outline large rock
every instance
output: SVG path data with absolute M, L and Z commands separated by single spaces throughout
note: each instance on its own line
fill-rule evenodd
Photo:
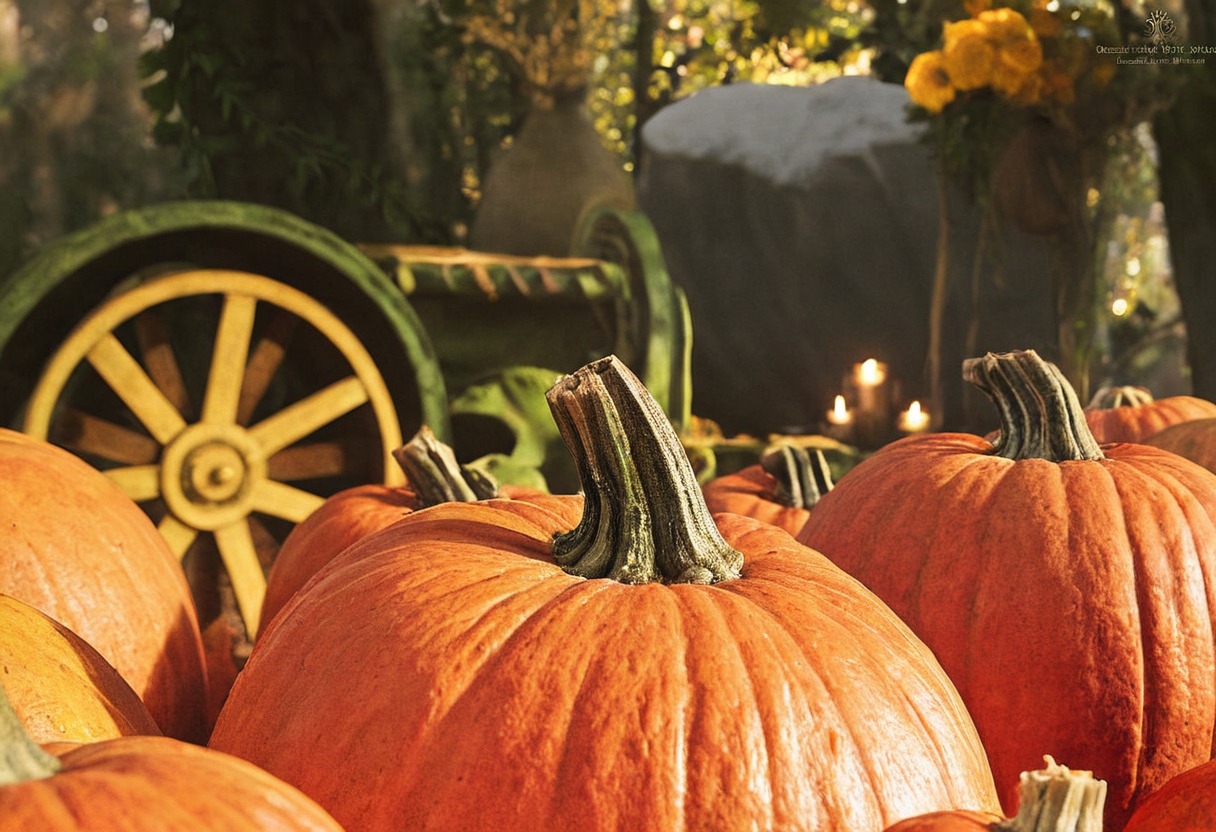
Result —
M 920 139 L 921 126 L 907 122 L 904 87 L 867 78 L 840 78 L 809 89 L 741 84 L 704 90 L 661 111 L 645 125 L 637 187 L 638 204 L 656 226 L 673 279 L 687 291 L 693 322 L 693 411 L 717 421 L 729 432 L 805 431 L 815 429 L 853 363 L 872 356 L 889 364 L 905 398 L 926 399 L 930 304 L 939 223 L 938 179 L 931 149 Z M 1006 238 L 1004 280 L 993 280 L 990 268 L 983 273 L 978 329 L 970 348 L 966 343 L 979 212 L 958 193 L 954 197 L 952 279 L 955 288 L 947 318 L 944 403 L 948 427 L 985 429 L 996 414 L 963 392 L 959 366 L 972 351 L 1035 348 L 1050 358 L 1055 341 L 1046 255 L 1042 244 L 1027 237 Z

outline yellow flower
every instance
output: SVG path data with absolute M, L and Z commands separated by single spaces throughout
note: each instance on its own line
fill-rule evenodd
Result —
M 1000 62 L 1003 66 L 1016 73 L 1023 74 L 1035 72 L 1042 63 L 1042 47 L 1031 26 L 1021 14 L 1011 9 L 1003 8 L 980 13 L 977 19 L 985 27 L 996 48 Z
M 942 61 L 942 54 L 939 50 L 920 54 L 912 61 L 905 79 L 905 85 L 913 102 L 934 113 L 939 112 L 955 98 L 956 91 Z
M 944 46 L 942 52 L 942 63 L 954 87 L 959 90 L 974 90 L 992 83 L 998 60 L 997 52 L 985 26 L 977 20 L 963 20 L 946 24 L 944 30 Z

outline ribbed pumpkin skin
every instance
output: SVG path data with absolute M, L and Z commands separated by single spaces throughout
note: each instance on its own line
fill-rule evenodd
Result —
M 1216 828 L 1216 761 L 1211 761 L 1176 776 L 1143 802 L 1129 821 L 1123 832 L 1210 832 Z
M 1143 444 L 1173 452 L 1190 460 L 1211 471 L 1216 472 L 1216 418 L 1187 421 L 1170 427 L 1143 440 Z
M 341 832 L 341 827 L 318 806 L 296 790 L 242 760 L 164 737 L 126 737 L 75 747 L 61 756 L 63 770 L 47 778 L 0 787 L 0 832 L 116 832 L 216 832 L 220 830 L 253 830 L 268 832 Z
M 874 590 L 929 645 L 953 679 L 976 722 L 998 783 L 1017 784 L 1019 772 L 1033 767 L 1046 751 L 1109 782 L 1107 828 L 1120 829 L 1135 802 L 1176 774 L 1211 757 L 1216 710 L 1213 618 L 1216 600 L 1216 476 L 1175 455 L 1132 443 L 1104 446 L 1105 460 L 1053 462 L 1037 459 L 1014 461 L 992 455 L 987 440 L 958 433 L 905 438 L 879 451 L 849 473 L 820 500 L 799 537 Z M 1015 808 L 1015 784 L 1004 792 L 1006 811 Z
M 1171 396 L 1141 405 L 1106 408 L 1086 408 L 1085 413 L 1086 420 L 1095 438 L 1100 443 L 1129 442 L 1139 442 L 1171 426 L 1192 420 L 1216 417 L 1216 403 L 1192 396 Z
M 147 516 L 104 475 L 67 451 L 16 432 L 0 429 L 0 557 L 0 591 L 38 608 L 79 635 L 105 657 L 140 696 L 163 731 L 172 737 L 201 741 L 205 736 L 204 692 L 206 687 L 201 635 L 191 594 L 180 565 Z
M 556 497 L 551 512 L 521 501 L 446 504 L 424 510 L 351 546 L 296 595 L 256 646 L 215 726 L 211 746 L 245 758 L 303 789 L 350 829 L 620 830 L 743 829 L 874 831 L 899 818 L 947 806 L 996 810 L 995 787 L 969 718 L 933 656 L 868 591 L 781 531 L 751 519 L 722 515 L 718 521 L 726 541 L 744 553 L 743 578 L 714 585 L 631 585 L 572 577 L 551 563 L 550 537 L 579 523 L 581 499 Z
M 296 592 L 329 561 L 354 542 L 399 520 L 419 509 L 420 501 L 410 486 L 392 486 L 380 484 L 367 484 L 346 489 L 331 496 L 312 514 L 293 528 L 284 541 L 269 571 L 261 618 L 264 629 Z M 535 489 L 506 485 L 499 490 L 503 497 L 537 500 L 549 496 Z
M 777 500 L 778 481 L 757 463 L 726 475 L 716 478 L 705 484 L 703 492 L 707 506 L 714 512 L 728 512 L 761 520 L 783 529 L 792 535 L 796 535 L 801 529 L 810 513 L 809 509 L 784 505 Z
M 902 820 L 887 828 L 884 832 L 996 832 L 1001 828 L 997 826 L 1004 818 L 990 813 L 962 811 L 942 811 L 928 814 Z
M 5 595 L 0 595 L 0 677 L 14 709 L 31 737 L 37 742 L 90 742 L 135 734 L 161 734 L 160 730 L 135 692 L 95 649 L 70 630 L 29 605 Z

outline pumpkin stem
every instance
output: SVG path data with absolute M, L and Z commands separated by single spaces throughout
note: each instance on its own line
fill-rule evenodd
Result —
M 0 787 L 52 776 L 61 769 L 61 764 L 58 758 L 46 752 L 29 736 L 12 706 L 7 694 L 0 684 Z
M 1074 771 L 1056 763 L 1051 756 L 1044 756 L 1045 769 L 1022 772 L 1019 785 L 1019 809 L 1014 817 L 997 825 L 1002 832 L 1101 832 L 1107 786 L 1106 781 L 1095 779 L 1090 771 Z
M 767 448 L 760 457 L 760 464 L 763 470 L 777 480 L 778 486 L 773 496 L 777 502 L 787 507 L 808 509 L 813 507 L 833 486 L 830 468 L 822 451 L 816 448 L 813 456 L 803 447 L 782 443 Z
M 1152 393 L 1145 387 L 1123 385 L 1123 386 L 1103 387 L 1096 392 L 1089 405 L 1090 409 L 1111 409 L 1121 407 L 1136 407 L 1151 404 L 1154 400 Z
M 1105 457 L 1087 424 L 1082 407 L 1073 388 L 1055 365 L 1039 357 L 1033 349 L 967 359 L 963 364 L 963 378 L 981 390 L 996 404 L 1001 419 L 1000 436 L 993 449 L 996 455 L 1015 460 L 1039 458 L 1057 462 L 1068 460 L 1097 460 Z
M 664 412 L 636 376 L 614 355 L 594 362 L 559 380 L 547 393 L 547 399 L 561 433 L 574 458 L 584 494 L 584 513 L 577 527 L 553 538 L 554 557 L 567 573 L 590 578 L 608 578 L 631 584 L 658 582 L 708 584 L 739 577 L 743 556 L 722 538 L 705 503 L 688 458 Z
M 393 455 L 405 474 L 407 481 L 419 499 L 421 508 L 448 502 L 469 502 L 497 497 L 498 484 L 492 477 L 459 464 L 452 449 L 438 440 L 429 427 L 424 424 L 408 443 L 393 451 Z

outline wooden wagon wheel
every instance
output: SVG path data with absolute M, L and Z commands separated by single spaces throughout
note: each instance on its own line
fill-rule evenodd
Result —
M 320 504 L 327 489 L 311 490 L 306 485 L 338 479 L 353 482 L 391 481 L 400 474 L 390 454 L 402 441 L 395 408 L 382 376 L 362 343 L 342 321 L 307 294 L 268 277 L 233 270 L 203 269 L 161 274 L 115 292 L 83 319 L 51 356 L 29 399 L 24 432 L 66 446 L 97 465 L 158 521 L 158 528 L 180 558 L 214 545 L 227 572 L 246 632 L 256 633 L 265 585 L 264 570 L 278 544 L 269 524 L 300 522 Z

